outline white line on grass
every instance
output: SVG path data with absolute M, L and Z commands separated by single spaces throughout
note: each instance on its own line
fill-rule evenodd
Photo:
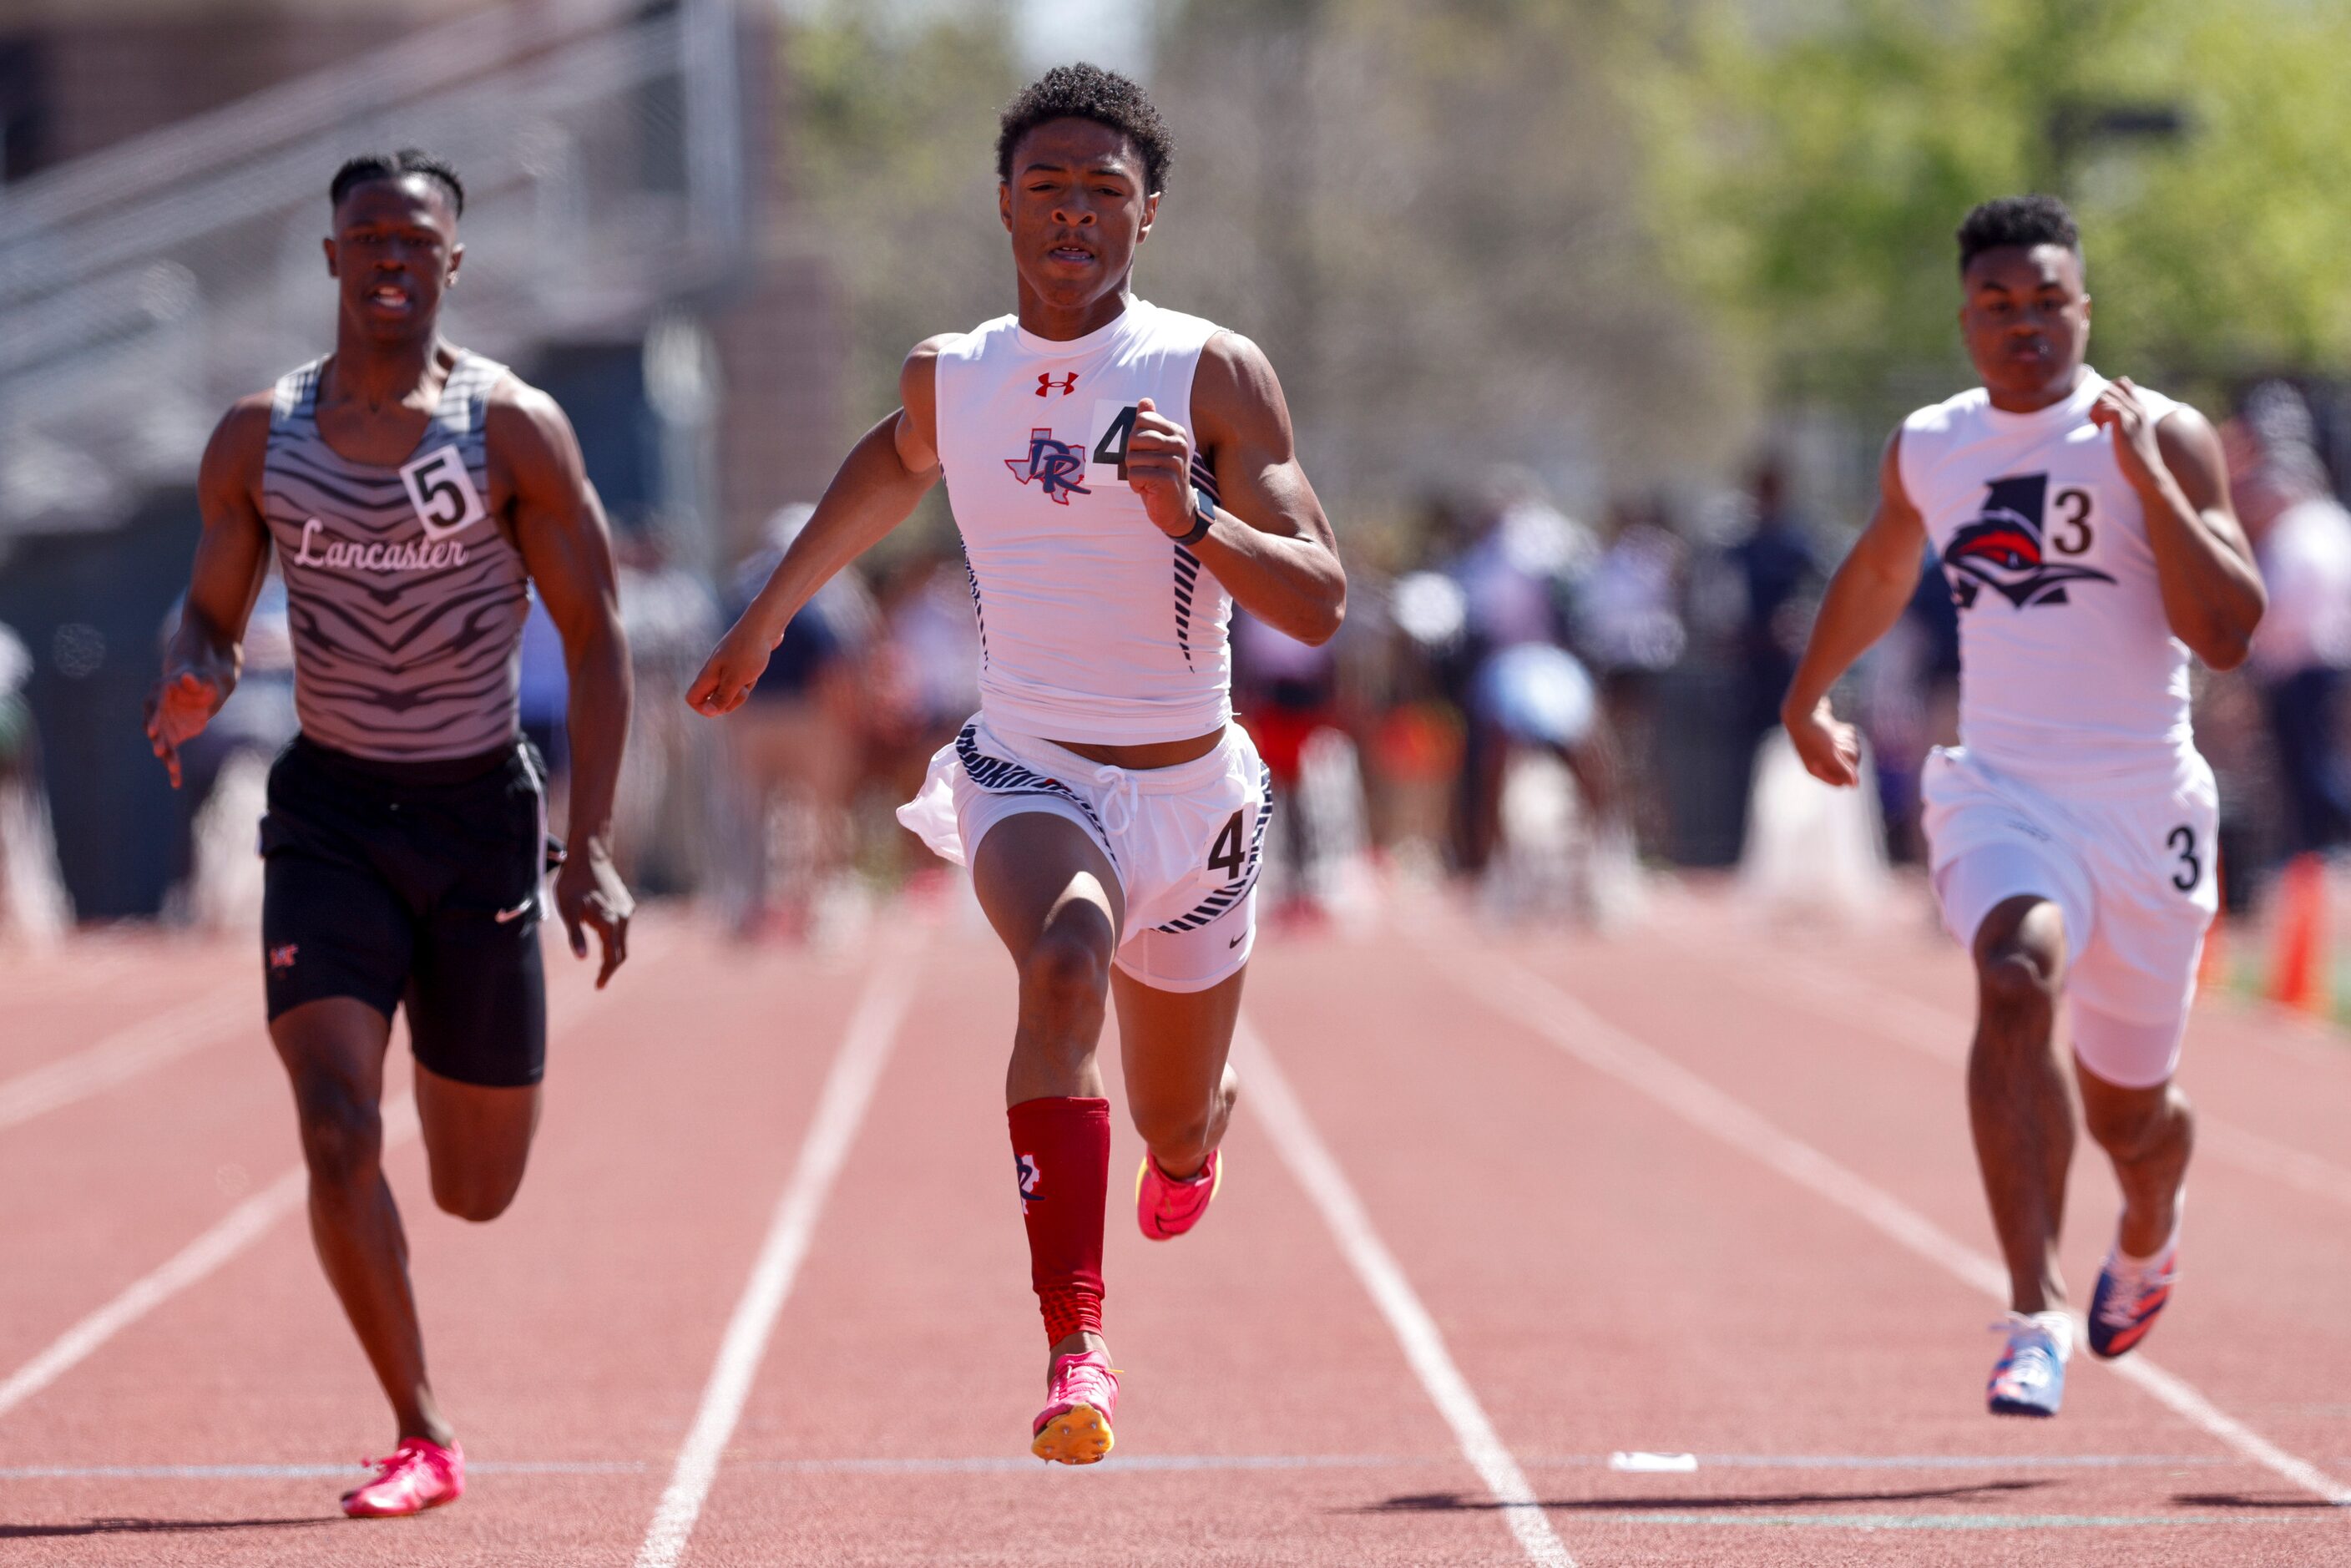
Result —
M 121 1332 L 177 1294 L 206 1278 L 260 1239 L 284 1214 L 301 1206 L 307 1195 L 307 1169 L 298 1163 L 262 1187 L 170 1259 L 79 1321 L 0 1384 L 0 1418 L 51 1385 Z M 382 1106 L 381 1151 L 386 1155 L 419 1134 L 419 1126 L 413 1094 L 403 1093 Z M 593 994 L 573 991 L 556 1000 L 550 1010 L 549 1032 L 552 1037 L 567 1031 Z M 650 949 L 641 946 L 634 960 L 642 971 L 669 946 L 664 941 Z
M 1573 1059 L 1644 1093 L 1657 1103 L 1869 1223 L 1887 1237 L 1971 1286 L 2004 1302 L 2008 1292 L 2007 1272 L 1991 1258 L 1971 1249 L 1883 1189 L 1768 1121 L 1741 1102 L 1635 1037 L 1602 1019 L 1569 994 L 1512 961 L 1462 948 L 1439 969 L 1489 1007 L 1515 1019 Z M 2337 1506 L 2351 1506 L 2351 1489 L 2225 1414 L 2187 1383 L 2136 1354 L 2105 1364 L 2208 1435 L 2279 1476 Z
M 864 1116 L 912 996 L 917 939 L 890 941 L 877 956 L 820 1095 L 799 1155 L 775 1207 L 764 1244 L 730 1319 L 695 1417 L 635 1561 L 637 1568 L 672 1568 L 683 1556 L 740 1416 L 778 1316 L 810 1247 L 820 1215 Z
M 223 987 L 196 1000 L 121 1027 L 86 1048 L 0 1083 L 0 1132 L 109 1089 L 252 1024 L 258 998 L 250 984 Z
M 1497 1502 L 1529 1561 L 1546 1568 L 1573 1568 L 1573 1560 L 1555 1533 L 1529 1481 L 1451 1356 L 1437 1326 L 1374 1226 L 1353 1186 L 1314 1126 L 1261 1037 L 1244 1021 L 1237 1032 L 1254 1113 L 1270 1131 L 1279 1154 L 1315 1205 L 1348 1262 L 1392 1331 L 1424 1389 L 1452 1431 L 1462 1453 Z

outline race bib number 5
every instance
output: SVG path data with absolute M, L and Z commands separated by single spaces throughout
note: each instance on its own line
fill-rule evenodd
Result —
M 399 474 L 423 529 L 427 544 L 436 544 L 465 530 L 486 517 L 486 509 L 457 446 L 447 444 L 415 459 L 402 467 Z

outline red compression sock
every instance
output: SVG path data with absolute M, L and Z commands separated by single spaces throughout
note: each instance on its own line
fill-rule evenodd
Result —
M 1102 1267 L 1111 1136 L 1108 1101 L 1101 1098 L 1049 1097 L 1011 1105 L 1007 1114 L 1019 1172 L 1024 1218 L 1032 1263 L 1032 1282 L 1039 1298 L 1050 1344 L 1077 1333 L 1101 1331 Z

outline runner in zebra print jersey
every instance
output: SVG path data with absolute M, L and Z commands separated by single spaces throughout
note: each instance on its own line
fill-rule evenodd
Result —
M 1031 1452 L 1059 1463 L 1089 1464 L 1110 1451 L 1117 1385 L 1100 1329 L 1110 1125 L 1096 1050 L 1107 1003 L 1117 1006 L 1130 1112 L 1149 1149 L 1137 1177 L 1137 1221 L 1146 1237 L 1165 1240 L 1193 1228 L 1214 1195 L 1238 1086 L 1227 1065 L 1254 927 L 1254 894 L 1270 784 L 1231 707 L 1225 619 L 1231 601 L 1301 641 L 1325 643 L 1339 627 L 1346 587 L 1332 531 L 1297 460 L 1282 392 L 1263 353 L 1245 338 L 1134 297 L 1131 268 L 1156 215 L 1170 145 L 1157 113 L 1134 81 L 1081 65 L 1052 70 L 1007 110 L 998 141 L 1000 205 L 1017 271 L 1017 313 L 916 347 L 901 373 L 902 404 L 861 440 L 767 586 L 714 653 L 687 695 L 698 711 L 720 716 L 740 706 L 791 619 L 825 580 L 899 524 L 943 476 L 965 544 L 984 631 L 980 714 L 935 759 L 922 793 L 899 814 L 939 854 L 970 866 L 977 896 L 1018 967 L 1019 998 L 1007 1083 L 1009 1133 L 1049 1351 L 1048 1399 L 1031 1425 Z
M 398 1447 L 343 1503 L 351 1514 L 405 1514 L 456 1500 L 464 1489 L 463 1453 L 427 1379 L 401 1221 L 380 1166 L 381 1092 L 392 1010 L 405 1008 L 415 1057 L 415 1099 L 436 1203 L 462 1218 L 486 1221 L 504 1210 L 520 1185 L 538 1112 L 546 1010 L 538 944 L 548 819 L 538 764 L 517 729 L 516 654 L 532 584 L 561 632 L 571 678 L 569 850 L 555 880 L 554 903 L 580 958 L 592 928 L 601 944 L 601 988 L 624 960 L 632 899 L 611 864 L 610 823 L 632 694 L 608 530 L 568 419 L 547 395 L 441 338 L 438 308 L 458 275 L 463 185 L 446 166 L 413 150 L 347 162 L 330 185 L 334 231 L 324 250 L 340 298 L 334 352 L 232 406 L 212 438 L 198 481 L 204 523 L 189 592 L 147 716 L 151 745 L 179 784 L 178 748 L 216 714 L 237 681 L 245 625 L 276 549 L 289 599 L 301 733 L 273 769 L 261 838 L 266 862 L 263 934 L 271 1036 L 291 1078 L 308 1166 L 311 1227 L 323 1266 L 395 1411 Z

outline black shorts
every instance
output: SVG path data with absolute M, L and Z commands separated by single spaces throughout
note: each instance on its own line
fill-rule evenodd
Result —
M 357 758 L 297 737 L 272 767 L 260 836 L 266 864 L 263 933 L 268 1014 L 272 1021 L 296 1006 L 331 997 L 355 998 L 389 1018 L 404 1003 L 416 1060 L 443 1077 L 486 1087 L 538 1083 L 545 1062 L 546 1004 L 538 929 L 546 840 L 545 799 L 539 765 L 521 743 L 486 757 L 452 762 L 392 763 Z

